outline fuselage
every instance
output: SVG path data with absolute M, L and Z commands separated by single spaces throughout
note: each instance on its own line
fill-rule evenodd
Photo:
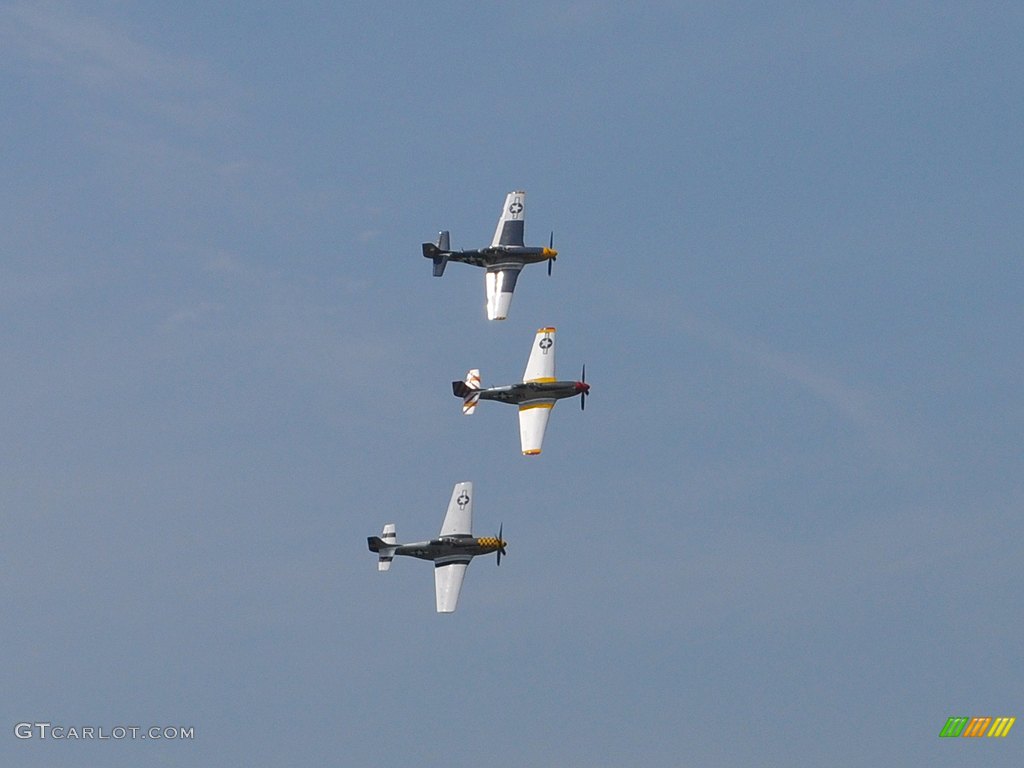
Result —
M 495 552 L 502 548 L 504 542 L 496 537 L 446 536 L 437 539 L 419 542 L 397 545 L 394 552 L 395 555 L 404 555 L 432 561 L 451 558 L 470 558 Z
M 447 260 L 466 263 L 487 268 L 538 263 L 557 257 L 557 250 L 545 247 L 509 246 L 494 246 L 481 249 L 448 252 Z
M 515 405 L 534 400 L 557 400 L 580 395 L 589 389 L 589 385 L 584 382 L 568 381 L 552 381 L 548 382 L 528 382 L 505 386 L 479 389 L 479 398 L 483 400 L 491 400 Z

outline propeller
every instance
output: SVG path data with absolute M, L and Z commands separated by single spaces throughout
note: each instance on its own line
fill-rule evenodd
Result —
M 499 547 L 497 551 L 497 564 L 499 567 L 502 555 L 506 554 L 505 543 L 502 537 L 503 523 L 499 525 L 498 544 Z
M 551 276 L 552 270 L 553 257 L 549 257 L 547 263 L 547 268 L 548 276 Z M 553 251 L 553 230 L 550 235 L 549 242 L 549 249 Z
M 581 381 L 576 385 L 581 394 L 580 404 L 581 402 L 581 411 L 585 409 L 585 405 L 586 399 L 589 395 L 590 386 L 586 383 L 585 370 L 585 363 L 582 368 Z

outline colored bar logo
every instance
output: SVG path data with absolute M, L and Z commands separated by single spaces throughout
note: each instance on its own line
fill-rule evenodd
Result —
M 949 717 L 940 734 L 940 738 L 967 737 L 975 738 L 980 737 L 1006 737 L 1015 722 L 1016 717 Z

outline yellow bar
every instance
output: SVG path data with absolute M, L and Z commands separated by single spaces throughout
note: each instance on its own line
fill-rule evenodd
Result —
M 553 408 L 554 402 L 543 402 L 541 403 L 526 403 L 519 405 L 519 410 L 522 411 L 528 410 L 536 408 L 544 408 L 549 409 Z
M 986 735 L 989 737 L 1005 737 L 1014 723 L 1016 718 L 1014 717 L 1001 717 L 995 719 L 993 725 Z

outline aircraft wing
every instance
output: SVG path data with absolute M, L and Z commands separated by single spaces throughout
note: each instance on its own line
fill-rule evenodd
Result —
M 486 302 L 487 316 L 489 320 L 502 320 L 507 318 L 510 305 L 516 282 L 523 265 L 515 262 L 493 265 L 487 268 L 485 275 Z
M 449 613 L 455 611 L 467 567 L 469 563 L 469 559 L 460 559 L 455 561 L 436 561 L 434 570 L 435 582 L 436 610 L 440 613 Z
M 540 454 L 545 431 L 551 410 L 554 406 L 554 400 L 536 400 L 519 404 L 519 416 L 521 443 L 521 447 L 523 455 L 533 455 Z
M 555 382 L 555 327 L 540 328 L 536 334 L 534 342 L 523 378 L 523 382 Z
M 502 212 L 499 218 L 491 246 L 524 246 L 525 191 L 515 191 L 509 193 L 506 197 Z
M 473 489 L 472 482 L 458 482 L 454 487 L 447 511 L 440 532 L 439 536 L 472 535 L 472 503 Z

